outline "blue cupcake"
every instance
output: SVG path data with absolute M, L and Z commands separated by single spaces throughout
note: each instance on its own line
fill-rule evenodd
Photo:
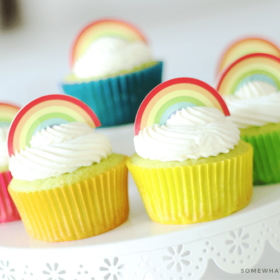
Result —
M 97 115 L 103 127 L 133 123 L 138 109 L 145 96 L 156 86 L 161 83 L 162 79 L 163 61 L 153 61 L 149 48 L 145 39 L 141 33 L 134 27 L 126 23 L 114 20 L 101 20 L 92 23 L 82 30 L 75 42 L 72 50 L 71 59 L 71 67 L 72 73 L 68 75 L 62 85 L 63 89 L 66 94 L 73 96 L 88 104 Z

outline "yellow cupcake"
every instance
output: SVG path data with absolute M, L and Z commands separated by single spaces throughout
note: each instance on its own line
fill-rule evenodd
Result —
M 238 145 L 233 150 L 226 154 L 221 154 L 215 157 L 206 158 L 201 158 L 197 160 L 188 160 L 181 162 L 172 161 L 168 162 L 162 162 L 154 160 L 143 159 L 139 155 L 135 154 L 127 160 L 127 166 L 133 177 L 143 200 L 146 209 L 148 214 L 153 221 L 165 224 L 185 224 L 209 221 L 227 216 L 245 207 L 250 201 L 252 194 L 252 161 L 253 151 L 251 145 L 241 140 Z
M 115 228 L 127 220 L 129 208 L 128 201 L 128 183 L 127 179 L 128 171 L 125 163 L 126 156 L 112 153 L 112 147 L 109 139 L 101 133 L 97 133 L 95 128 L 101 124 L 93 111 L 85 104 L 75 98 L 62 95 L 48 95 L 34 100 L 21 110 L 12 123 L 8 138 L 9 143 L 8 147 L 10 156 L 9 165 L 13 178 L 9 186 L 9 191 L 17 207 L 28 234 L 32 237 L 39 240 L 52 242 L 78 240 L 100 234 Z M 35 118 L 36 114 L 41 118 Z
M 31 237 L 44 241 L 54 242 L 57 241 L 68 241 L 81 239 L 97 235 L 110 230 L 118 226 L 127 220 L 129 210 L 127 184 L 127 168 L 125 164 L 126 157 L 118 154 L 111 154 L 107 159 L 103 160 L 98 164 L 94 164 L 88 167 L 82 167 L 71 173 L 64 174 L 58 177 L 54 177 L 43 180 L 38 179 L 30 182 L 28 181 L 13 179 L 9 187 L 9 191 L 18 209 L 28 233 Z
M 218 92 L 203 82 L 190 78 L 178 78 L 163 83 L 150 92 L 140 107 L 136 118 L 134 142 L 136 153 L 127 160 L 127 166 L 133 177 L 141 195 L 148 214 L 153 221 L 165 224 L 186 224 L 209 221 L 227 216 L 245 207 L 250 201 L 253 189 L 252 178 L 252 172 L 253 150 L 251 145 L 240 140 L 240 131 L 227 117 L 229 113 L 228 109 Z

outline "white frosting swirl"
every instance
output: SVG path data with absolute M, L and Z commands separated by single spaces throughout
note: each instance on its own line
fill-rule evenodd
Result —
M 276 88 L 269 84 L 264 82 L 259 82 L 255 81 L 247 84 L 240 88 L 234 95 L 226 96 L 224 98 L 229 109 L 231 116 L 228 118 L 233 122 L 240 128 L 246 128 L 252 126 L 262 126 L 268 123 L 276 123 L 280 122 L 280 94 L 278 93 Z
M 238 127 L 229 121 L 221 111 L 215 108 L 199 107 L 189 107 L 176 112 L 171 116 L 166 125 L 153 125 L 142 130 L 134 138 L 135 149 L 138 155 L 146 159 L 165 161 L 183 161 L 190 159 L 207 158 L 211 156 L 216 156 L 221 153 L 228 153 L 230 149 L 233 149 L 240 139 Z
M 136 67 L 148 62 L 152 61 L 151 53 L 148 47 L 144 42 L 140 41 L 129 42 L 116 37 L 101 37 L 93 42 L 84 55 L 78 59 L 73 68 L 73 72 L 77 78 L 97 78 L 116 74 L 122 71 L 128 71 L 132 70 Z
M 272 93 L 275 93 L 277 90 L 274 86 L 266 82 L 260 81 L 253 81 L 247 83 L 238 89 L 233 95 L 242 98 L 251 98 L 263 96 L 268 95 Z
M 50 127 L 34 134 L 30 143 L 30 147 L 26 147 L 25 150 L 21 150 L 20 153 L 16 152 L 10 159 L 10 163 L 9 168 L 14 178 L 22 180 L 32 181 L 38 179 L 43 179 L 60 176 L 65 173 L 72 172 L 83 166 L 89 166 L 93 163 L 98 163 L 104 158 L 111 154 L 111 144 L 108 138 L 102 134 L 96 133 L 88 124 L 76 122 Z
M 9 159 L 7 145 L 7 140 L 9 128 L 8 126 L 0 126 L 0 166 L 4 167 L 9 165 Z

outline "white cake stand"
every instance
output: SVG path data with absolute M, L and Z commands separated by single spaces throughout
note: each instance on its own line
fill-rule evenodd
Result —
M 14 222 L 0 225 L 0 279 L 19 280 L 102 280 L 119 280 L 123 279 L 132 280 L 156 279 L 175 280 L 200 279 L 206 270 L 209 259 L 213 259 L 221 269 L 230 273 L 240 273 L 241 268 L 252 268 L 260 258 L 267 239 L 276 250 L 280 251 L 280 185 L 261 187 L 255 187 L 252 201 L 248 207 L 228 217 L 210 222 L 185 226 L 175 226 L 163 225 L 152 222 L 147 215 L 135 186 L 131 182 L 130 187 L 130 204 L 131 208 L 129 220 L 124 224 L 114 230 L 99 236 L 78 241 L 62 243 L 44 243 L 28 237 L 21 222 Z
M 248 207 L 225 218 L 210 222 L 184 226 L 162 225 L 151 221 L 147 215 L 135 185 L 130 177 L 129 185 L 130 197 L 130 215 L 128 221 L 119 227 L 102 235 L 78 241 L 61 243 L 47 243 L 34 240 L 27 235 L 21 222 L 14 222 L 0 225 L 0 279 L 9 280 L 146 280 L 177 280 L 200 279 L 203 275 L 211 258 L 223 270 L 230 273 L 240 273 L 242 268 L 251 268 L 257 263 L 263 252 L 267 240 L 275 249 L 280 252 L 280 185 L 261 187 L 255 187 L 252 200 Z M 122 129 L 132 130 L 130 126 Z M 122 135 L 126 135 L 123 130 Z

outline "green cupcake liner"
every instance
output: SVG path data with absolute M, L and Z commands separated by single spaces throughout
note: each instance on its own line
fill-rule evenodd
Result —
M 264 185 L 276 183 L 280 183 L 280 123 L 276 124 L 268 124 L 264 126 L 260 127 L 253 127 L 245 129 L 241 129 L 241 139 L 249 143 L 253 146 L 254 150 L 253 165 L 253 181 L 254 185 Z

